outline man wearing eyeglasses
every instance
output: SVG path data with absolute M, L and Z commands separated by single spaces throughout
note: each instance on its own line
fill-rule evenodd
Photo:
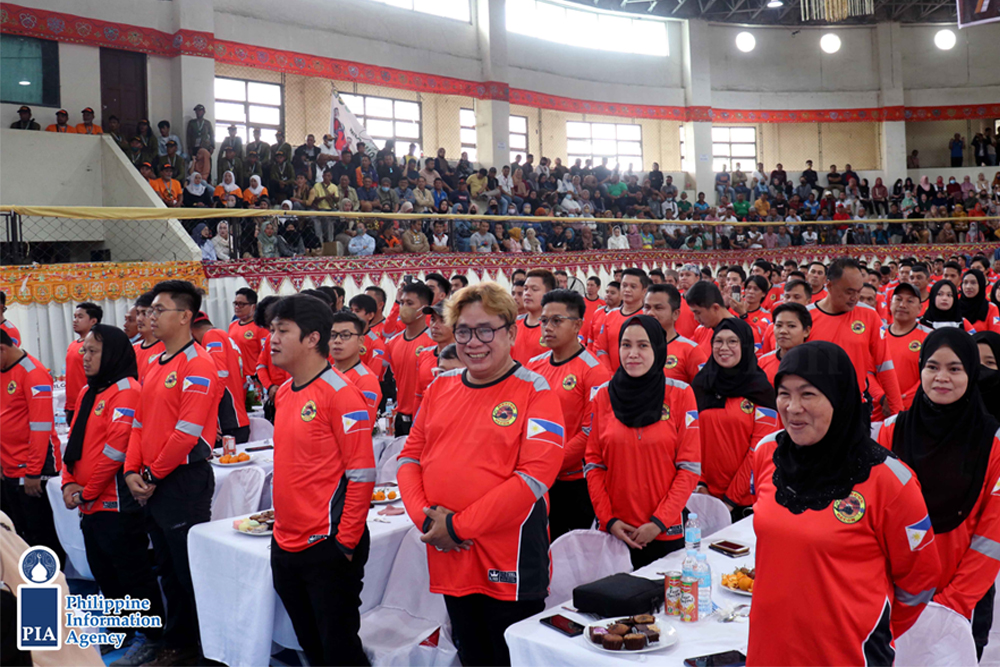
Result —
M 234 312 L 234 319 L 228 329 L 229 336 L 235 341 L 241 352 L 243 360 L 243 379 L 254 374 L 261 349 L 262 340 L 268 336 L 269 332 L 255 324 L 254 317 L 258 296 L 252 288 L 242 288 L 237 291 L 233 302 Z
M 530 360 L 527 368 L 543 376 L 559 399 L 562 408 L 566 442 L 561 469 L 556 481 L 550 490 L 550 528 L 552 541 L 569 530 L 590 528 L 595 516 L 583 472 L 585 450 L 591 424 L 585 422 L 591 391 L 610 379 L 610 373 L 580 342 L 580 332 L 586 307 L 583 297 L 573 290 L 558 289 L 544 294 L 540 321 L 543 342 L 550 350 Z
M 421 282 L 414 281 L 405 284 L 401 289 L 399 300 L 399 322 L 406 326 L 403 330 L 387 339 L 386 344 L 386 356 L 396 382 L 397 394 L 397 412 L 395 424 L 395 432 L 397 436 L 408 435 L 417 406 L 418 357 L 423 350 L 434 346 L 434 342 L 427 333 L 428 329 L 422 308 L 431 304 L 433 298 L 431 289 Z
M 338 311 L 333 314 L 333 322 L 330 343 L 330 360 L 336 370 L 342 373 L 362 392 L 367 406 L 371 424 L 375 423 L 382 395 L 378 376 L 361 361 L 361 351 L 366 325 L 358 315 L 352 312 Z

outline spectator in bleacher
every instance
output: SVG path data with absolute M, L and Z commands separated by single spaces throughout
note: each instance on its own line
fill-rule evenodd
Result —
M 31 107 L 26 106 L 21 106 L 18 111 L 19 119 L 10 125 L 10 129 L 41 131 L 40 125 L 33 119 Z
M 136 135 L 140 138 L 141 146 L 141 150 L 144 155 L 144 161 L 147 161 L 154 165 L 157 164 L 159 154 L 158 141 L 153 134 L 150 123 L 147 119 L 140 119 L 137 124 L 136 129 Z
M 948 144 L 951 158 L 951 167 L 954 168 L 963 166 L 963 160 L 965 145 L 965 140 L 960 133 L 956 132 Z
M 362 155 L 360 159 L 360 165 L 355 168 L 354 175 L 354 182 L 357 188 L 363 186 L 365 177 L 368 177 L 373 183 L 378 180 L 377 171 L 371 163 L 370 157 L 366 155 Z M 339 174 L 342 169 L 337 168 L 338 181 L 339 179 Z M 340 160 L 343 161 L 343 153 Z
M 389 219 L 381 223 L 381 229 L 379 234 L 375 239 L 376 245 L 375 254 L 401 254 L 404 250 L 402 244 L 394 228 L 394 222 Z
M 295 172 L 287 160 L 288 156 L 282 149 L 277 149 L 274 153 L 274 162 L 271 167 L 270 172 L 270 187 L 276 200 L 282 198 L 287 199 L 294 194 Z
M 253 141 L 247 143 L 245 147 L 248 158 L 251 152 L 255 152 L 262 167 L 266 166 L 270 161 L 270 146 L 265 142 L 261 141 L 261 129 L 258 127 L 252 129 Z
M 802 173 L 802 177 L 805 178 L 811 189 L 819 189 L 817 184 L 818 182 L 818 177 L 817 173 L 813 168 L 813 164 L 812 160 L 806 160 L 806 168 Z
M 212 207 L 213 203 L 211 190 L 205 183 L 200 172 L 194 170 L 189 178 L 183 194 L 183 205 L 186 207 Z
M 418 177 L 416 181 L 416 187 L 413 191 L 414 195 L 415 208 L 415 212 L 420 213 L 428 212 L 432 210 L 434 206 L 434 199 L 432 191 L 427 186 L 424 177 Z
M 279 128 L 275 133 L 276 144 L 270 144 L 270 155 L 271 163 L 273 164 L 275 160 L 276 154 L 279 151 L 283 152 L 287 161 L 290 163 L 292 154 L 292 147 L 285 139 L 285 132 Z
M 220 152 L 225 155 L 227 148 L 232 147 L 234 158 L 242 161 L 243 155 L 243 143 L 242 138 L 237 136 L 237 129 L 236 125 L 232 124 L 227 127 L 228 136 L 224 138 L 220 148 Z
M 377 204 L 373 204 L 384 210 L 388 204 L 390 212 L 398 212 L 400 205 L 400 201 L 398 196 L 391 186 L 391 180 L 387 175 L 380 180 L 380 185 L 377 191 L 377 195 L 378 199 Z
M 402 206 L 403 202 L 409 202 L 412 208 L 415 204 L 415 200 L 413 192 L 409 185 L 408 179 L 404 176 L 399 179 L 397 186 L 393 190 Z
M 301 174 L 305 176 L 307 180 L 310 184 L 314 182 L 316 178 L 316 163 L 320 150 L 315 143 L 315 136 L 312 134 L 308 134 L 305 143 L 297 147 L 292 155 L 291 165 L 297 176 Z M 348 157 L 348 165 L 350 160 Z
M 312 187 L 307 203 L 308 207 L 315 210 L 326 211 L 336 210 L 336 207 L 339 196 L 337 187 L 333 182 L 333 176 L 331 170 L 324 170 L 321 181 Z
M 237 184 L 243 183 L 243 164 L 241 159 L 236 156 L 236 147 L 231 144 L 223 146 L 222 151 L 223 156 L 219 158 L 216 171 L 218 180 L 217 182 L 221 182 L 224 174 L 228 171 L 233 174 Z
M 335 145 L 334 137 L 330 134 L 324 134 L 322 143 L 319 146 L 319 152 L 317 156 L 317 182 L 321 177 L 322 173 L 327 167 L 340 160 L 341 156 Z
M 76 125 L 75 130 L 77 134 L 99 135 L 103 133 L 101 126 L 94 124 L 95 113 L 91 107 L 87 107 L 81 111 L 83 122 Z
M 363 212 L 371 212 L 373 207 L 380 208 L 378 196 L 378 189 L 373 183 L 372 178 L 367 175 L 363 177 L 363 185 L 356 190 L 357 197 L 360 204 L 360 210 Z
M 171 164 L 167 163 L 161 166 L 159 178 L 150 181 L 150 184 L 160 198 L 167 207 L 181 207 L 183 200 L 182 189 L 179 182 L 173 178 L 173 168 Z
M 232 195 L 238 199 L 242 199 L 243 194 L 232 171 L 226 171 L 221 174 L 220 181 L 214 192 L 214 197 L 219 201 L 225 203 L 225 199 L 228 195 Z
M 215 151 L 215 143 L 214 134 L 211 122 L 204 118 L 205 112 L 205 108 L 203 104 L 199 104 L 194 107 L 196 117 L 188 122 L 186 130 L 186 136 L 187 140 L 186 147 L 190 154 L 197 155 L 198 150 L 202 148 L 206 149 L 210 155 Z
M 919 155 L 919 151 L 915 149 L 911 153 L 907 158 L 907 169 L 920 169 Z
M 346 174 L 341 176 L 338 185 L 338 195 L 341 201 L 346 198 L 352 202 L 352 210 L 364 210 L 360 205 L 360 199 L 356 190 L 350 186 L 349 178 Z
M 173 176 L 179 181 L 184 182 L 187 178 L 187 167 L 184 159 L 178 153 L 178 146 L 175 140 L 172 139 L 167 142 L 167 153 L 158 158 L 158 169 L 162 171 L 163 167 L 168 164 L 173 168 Z
M 201 174 L 202 178 L 205 183 L 211 183 L 211 155 L 207 149 L 202 148 L 197 151 L 191 165 L 191 172 L 197 172 Z
M 274 258 L 279 257 L 278 244 L 278 239 L 273 222 L 269 221 L 263 224 L 261 232 L 258 237 L 259 257 L 264 258 Z
M 261 178 L 257 174 L 250 177 L 248 187 L 242 191 L 244 201 L 248 207 L 253 207 L 261 197 L 268 197 L 268 190 L 262 184 Z
M 153 170 L 153 165 L 148 162 L 144 162 L 139 165 L 140 176 L 148 183 L 155 178 L 155 174 Z
M 395 154 L 387 153 L 382 157 L 381 164 L 376 164 L 376 169 L 380 184 L 383 179 L 389 178 L 390 187 L 395 188 L 403 174 L 401 169 L 397 163 Z
M 218 223 L 216 235 L 211 239 L 215 249 L 216 258 L 221 261 L 229 261 L 231 256 L 231 251 L 230 246 L 231 240 L 228 221 L 223 220 Z
M 50 124 L 46 129 L 47 132 L 65 133 L 76 133 L 76 129 L 68 124 L 68 112 L 62 109 L 61 109 L 56 112 L 56 124 Z
M 843 175 L 837 171 L 836 165 L 831 165 L 830 170 L 827 174 L 828 190 L 837 191 L 838 193 L 843 192 L 846 186 L 846 182 Z
M 117 116 L 111 114 L 107 119 L 104 129 L 106 134 L 110 136 L 117 146 L 124 152 L 128 152 L 128 144 L 120 130 L 120 122 Z
M 441 174 L 435 169 L 435 161 L 432 157 L 425 160 L 425 167 L 419 172 L 420 176 L 424 178 L 427 183 L 431 184 L 435 184 L 435 189 L 437 189 L 436 181 L 441 180 L 442 182 L 442 188 L 445 188 Z
M 181 141 L 180 137 L 170 132 L 171 128 L 171 124 L 166 120 L 161 120 L 158 124 L 159 136 L 157 139 L 158 157 L 162 157 L 167 155 L 167 145 L 169 141 L 174 141 L 181 155 L 186 158 L 181 149 L 180 151 Z M 178 174 L 175 165 L 175 177 Z
M 302 173 L 297 173 L 293 190 L 292 197 L 288 200 L 292 202 L 294 210 L 307 210 L 309 206 L 308 201 L 311 194 L 311 187 L 306 175 Z M 282 232 L 279 227 L 279 234 Z
M 215 246 L 211 239 L 211 231 L 205 222 L 197 224 L 191 233 L 192 240 L 196 243 L 201 251 L 201 261 L 216 261 L 218 258 L 215 250 Z
M 409 220 L 409 228 L 402 236 L 402 242 L 405 252 L 412 254 L 430 252 L 430 244 L 425 234 L 421 231 L 422 223 L 419 219 Z
M 142 164 L 149 162 L 145 159 L 145 155 L 142 151 L 142 142 L 141 138 L 137 136 L 130 137 L 129 148 L 125 155 L 136 168 L 140 168 Z
M 773 184 L 776 180 L 783 187 L 787 180 L 787 174 L 783 168 L 783 164 L 778 163 L 775 168 L 770 174 L 770 180 Z
M 339 184 L 342 176 L 347 175 L 352 183 L 358 184 L 358 167 L 354 165 L 354 158 L 349 148 L 346 148 L 341 151 L 339 162 L 333 163 L 327 162 L 326 169 L 332 172 L 333 181 Z M 361 175 L 362 181 L 367 172 L 363 171 Z M 361 157 L 361 162 L 363 165 L 366 155 Z M 367 175 L 371 175 L 371 169 L 369 169 Z M 377 181 L 373 177 L 373 183 Z

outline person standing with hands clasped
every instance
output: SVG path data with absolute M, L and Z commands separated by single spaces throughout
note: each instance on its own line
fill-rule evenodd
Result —
M 619 339 L 620 366 L 609 382 L 600 386 L 590 403 L 590 434 L 587 442 L 585 471 L 588 488 L 601 527 L 629 546 L 633 566 L 637 569 L 683 547 L 682 511 L 701 474 L 701 455 L 698 434 L 698 412 L 693 392 L 687 383 L 667 378 L 664 373 L 667 345 L 660 322 L 651 316 L 642 315 L 629 318 L 620 330 Z
M 447 320 L 453 327 L 459 359 L 467 368 L 440 373 L 424 394 L 422 405 L 399 459 L 398 480 L 406 511 L 427 542 L 431 592 L 443 594 L 452 626 L 452 634 L 463 665 L 510 665 L 510 655 L 503 635 L 507 627 L 544 609 L 550 571 L 547 492 L 554 482 L 563 462 L 564 428 L 559 400 L 543 377 L 520 366 L 511 356 L 517 310 L 513 297 L 494 282 L 483 282 L 461 289 L 446 305 Z
M 291 375 L 276 394 L 274 502 L 276 520 L 271 547 L 271 566 L 274 587 L 289 613 L 296 635 L 311 665 L 369 665 L 359 637 L 362 581 L 371 544 L 366 519 L 376 475 L 371 433 L 373 425 L 362 392 L 345 376 L 330 366 L 328 360 L 333 314 L 329 306 L 316 297 L 301 294 L 280 299 L 271 308 L 272 318 L 270 342 L 273 362 Z
M 747 665 L 892 665 L 895 655 L 892 641 L 910 628 L 934 593 L 941 565 L 935 548 L 927 548 L 935 539 L 919 484 L 911 469 L 871 438 L 851 358 L 836 344 L 818 340 L 795 347 L 784 356 L 775 379 L 778 411 L 785 429 L 763 439 L 752 454 L 757 500 L 754 506 L 754 528 L 757 538 L 754 585 L 747 656 Z
M 878 435 L 879 443 L 891 450 L 915 472 L 927 506 L 941 568 L 933 600 L 972 620 L 974 637 L 980 658 L 987 642 L 991 623 L 994 592 L 993 583 L 1000 568 L 1000 424 L 984 407 L 978 382 L 981 369 L 977 344 L 973 338 L 956 327 L 933 331 L 923 342 L 920 358 L 920 385 L 909 409 L 885 421 Z

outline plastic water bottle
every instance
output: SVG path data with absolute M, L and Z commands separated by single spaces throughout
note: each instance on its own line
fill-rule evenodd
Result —
M 688 549 L 682 565 L 682 578 L 690 577 L 697 578 L 695 571 L 695 569 L 697 562 L 697 552 L 692 549 Z
M 387 399 L 385 410 L 386 428 L 386 432 L 390 437 L 394 437 L 395 403 L 393 399 Z
M 689 550 L 693 549 L 696 551 L 700 550 L 701 542 L 701 524 L 696 513 L 691 512 L 685 527 L 685 548 Z
M 705 618 L 712 613 L 712 575 L 711 568 L 707 561 L 707 555 L 703 553 L 698 553 L 696 557 L 696 563 L 694 569 L 694 576 L 698 581 L 698 602 L 699 618 Z

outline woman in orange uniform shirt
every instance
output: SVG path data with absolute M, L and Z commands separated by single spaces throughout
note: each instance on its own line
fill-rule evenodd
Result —
M 751 505 L 749 452 L 763 437 L 779 429 L 773 389 L 764 372 L 759 368 L 754 352 L 754 337 L 749 324 L 737 318 L 725 318 L 715 328 L 712 340 L 712 355 L 693 381 L 694 394 L 697 401 L 703 468 L 698 491 L 723 500 L 732 511 L 734 520 L 742 519 L 746 506 Z
M 1000 445 L 998 439 L 1000 425 L 984 407 L 978 382 L 981 369 L 977 346 L 972 337 L 954 327 L 934 331 L 926 338 L 921 353 L 921 383 L 911 408 L 887 420 L 879 434 L 879 443 L 889 448 L 916 472 L 929 512 L 941 565 L 934 601 L 952 609 L 973 622 L 973 632 L 980 657 L 987 641 L 991 624 L 994 592 L 993 583 L 1000 569 Z
M 852 361 L 841 348 L 824 340 L 798 346 L 785 355 L 775 379 L 778 409 L 786 429 L 760 441 L 753 456 L 757 496 L 754 519 L 756 537 L 754 597 L 750 618 L 747 665 L 891 665 L 895 655 L 892 640 L 910 628 L 932 596 L 941 571 L 937 551 L 929 546 L 935 539 L 918 481 L 910 468 L 870 438 Z
M 988 331 L 1000 332 L 1000 310 L 995 303 L 990 303 L 987 299 L 988 284 L 984 273 L 977 269 L 971 269 L 964 274 L 960 287 L 962 291 L 959 300 L 959 308 L 962 315 L 973 326 L 977 332 Z M 996 294 L 995 286 L 992 294 Z
M 626 323 L 619 336 L 620 366 L 610 381 L 600 386 L 591 402 L 592 417 L 585 458 L 585 478 L 600 526 L 629 546 L 633 567 L 639 568 L 683 547 L 682 510 L 697 482 L 701 471 L 697 408 L 692 390 L 685 382 L 665 378 L 664 371 L 667 346 L 662 326 L 652 316 L 633 316 Z

